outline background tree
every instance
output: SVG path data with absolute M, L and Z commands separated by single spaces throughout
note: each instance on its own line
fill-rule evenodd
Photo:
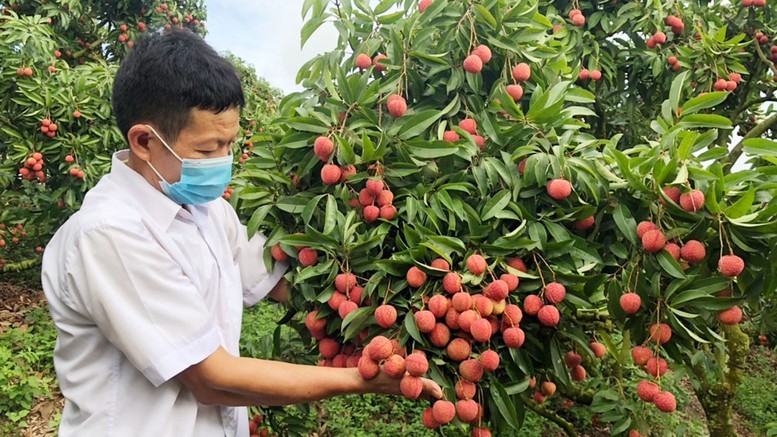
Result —
M 276 132 L 253 135 L 256 156 L 248 160 L 231 199 L 253 230 L 268 231 L 267 259 L 297 259 L 289 276 L 295 290 L 288 319 L 321 355 L 321 365 L 358 366 L 366 378 L 379 369 L 402 377 L 405 396 L 415 395 L 414 376 L 425 372 L 446 388 L 446 397 L 421 418 L 428 427 L 471 422 L 473 436 L 519 429 L 527 408 L 552 420 L 573 436 L 582 425 L 564 411 L 564 401 L 590 406 L 615 434 L 649 432 L 651 415 L 675 411 L 674 384 L 688 374 L 705 410 L 712 435 L 734 435 L 730 408 L 749 340 L 738 326 L 745 313 L 755 325 L 774 311 L 776 220 L 774 114 L 775 77 L 772 8 L 761 1 L 741 5 L 671 2 L 667 4 L 510 1 L 383 1 L 373 8 L 365 1 L 304 1 L 302 44 L 326 21 L 340 32 L 336 50 L 312 58 L 297 75 L 306 90 L 287 96 L 282 102 Z M 750 164 L 734 172 L 732 165 L 744 151 Z

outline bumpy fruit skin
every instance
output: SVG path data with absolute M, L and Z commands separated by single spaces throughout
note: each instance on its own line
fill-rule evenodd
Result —
M 288 255 L 284 252 L 280 245 L 281 244 L 275 244 L 271 249 L 271 254 L 273 258 L 277 261 L 282 262 L 287 260 L 288 259 Z
M 429 340 L 431 344 L 439 348 L 445 348 L 450 340 L 451 333 L 449 329 L 446 324 L 442 323 L 436 323 L 433 329 L 429 334 Z
M 555 306 L 551 305 L 544 305 L 539 311 L 537 315 L 539 320 L 542 325 L 550 327 L 554 327 L 558 325 L 560 318 L 560 314 L 558 310 Z
M 500 279 L 495 281 L 491 283 L 484 289 L 484 294 L 495 301 L 499 301 L 506 298 L 509 292 L 509 285 L 504 281 Z
M 635 293 L 631 292 L 625 294 L 621 296 L 619 302 L 622 310 L 628 315 L 632 315 L 638 312 L 641 306 L 641 299 L 639 295 Z
M 421 0 L 418 5 L 418 9 L 420 13 L 424 13 L 427 8 L 433 3 L 433 0 Z
M 482 352 L 480 358 L 481 363 L 485 371 L 495 371 L 498 367 L 500 362 L 500 358 L 498 353 L 492 350 L 487 350 Z
M 677 261 L 681 260 L 680 259 L 680 248 L 677 244 L 673 243 L 668 243 L 664 246 L 663 250 L 667 251 L 672 257 L 674 259 Z
M 596 342 L 591 342 L 589 345 L 596 358 L 603 358 L 606 354 L 606 348 L 602 343 Z
M 420 377 L 415 376 L 411 375 L 405 375 L 400 382 L 400 390 L 403 395 L 407 398 L 412 400 L 417 399 L 420 395 L 423 389 L 423 383 Z
M 542 404 L 546 401 L 546 397 L 543 393 L 539 391 L 535 391 L 533 394 L 533 400 L 538 404 Z
M 566 294 L 566 290 L 563 284 L 555 282 L 551 282 L 546 285 L 545 292 L 545 298 L 550 302 L 555 304 L 559 303 L 564 300 Z
M 735 305 L 728 309 L 720 312 L 717 314 L 717 318 L 722 324 L 727 325 L 735 325 L 740 323 L 743 317 L 742 311 L 739 307 Z
M 435 318 L 434 314 L 427 310 L 422 310 L 415 313 L 414 317 L 417 325 L 420 332 L 425 333 L 431 333 L 435 326 Z
M 335 287 L 339 292 L 343 293 L 347 293 L 356 286 L 357 279 L 355 275 L 351 273 L 341 273 L 336 276 L 335 281 Z
M 318 311 L 311 311 L 306 315 L 305 320 L 306 327 L 311 331 L 317 331 L 325 329 L 327 324 L 326 319 L 322 319 L 318 318 Z
M 456 395 L 458 399 L 471 399 L 475 396 L 477 389 L 477 385 L 471 382 L 461 379 L 455 384 L 455 389 Z
M 427 358 L 422 353 L 414 352 L 407 356 L 405 360 L 405 366 L 408 373 L 413 376 L 421 376 L 425 374 L 428 370 L 428 362 Z
M 521 85 L 515 84 L 511 84 L 506 87 L 506 90 L 508 94 L 512 97 L 514 101 L 518 101 L 522 98 L 524 91 Z
M 573 224 L 573 228 L 576 230 L 580 231 L 590 229 L 595 224 L 595 220 L 594 216 L 590 216 L 586 218 L 578 221 L 577 221 Z
M 458 125 L 461 129 L 467 132 L 472 135 L 476 134 L 477 124 L 475 120 L 470 118 L 466 118 L 462 120 L 461 120 Z
M 584 367 L 578 365 L 578 366 L 572 368 L 570 373 L 571 377 L 574 381 L 581 381 L 585 380 L 586 376 L 586 371 Z
M 582 68 L 578 75 L 579 80 L 588 80 L 590 76 L 590 71 L 586 68 Z
M 676 407 L 676 400 L 673 394 L 669 392 L 665 391 L 661 391 L 654 396 L 653 402 L 660 411 L 669 413 L 675 411 Z
M 565 363 L 569 368 L 573 368 L 579 366 L 582 360 L 582 357 L 578 354 L 574 352 L 570 351 L 565 354 L 564 359 Z
M 333 151 L 334 147 L 333 142 L 329 138 L 322 136 L 318 136 L 314 143 L 314 152 L 321 160 L 326 162 Z
M 569 197 L 572 191 L 572 186 L 570 182 L 562 178 L 550 180 L 546 186 L 546 190 L 549 196 L 554 199 L 558 201 L 564 200 Z
M 470 399 L 458 401 L 456 405 L 456 412 L 460 420 L 467 423 L 473 422 L 477 419 L 479 412 L 479 408 L 477 402 Z
M 459 141 L 460 137 L 457 132 L 456 132 L 452 130 L 448 130 L 444 132 L 443 136 L 443 140 L 449 142 L 454 143 Z
M 479 56 L 475 54 L 470 54 L 463 62 L 463 67 L 466 72 L 474 74 L 478 74 L 482 71 L 483 65 L 483 61 Z
M 518 287 L 520 283 L 520 279 L 515 275 L 508 273 L 500 275 L 500 279 L 505 282 L 508 286 L 508 291 L 515 291 Z
M 450 269 L 450 264 L 445 260 L 441 258 L 436 258 L 430 263 L 431 267 L 441 270 L 445 271 L 449 271 Z
M 694 190 L 690 192 L 682 194 L 680 197 L 680 204 L 683 209 L 689 212 L 695 212 L 703 208 L 705 201 L 705 197 L 704 193 L 698 190 Z
M 392 220 L 396 216 L 397 210 L 395 206 L 390 204 L 389 205 L 385 205 L 379 208 L 379 215 L 381 219 L 388 220 Z
M 648 348 L 641 346 L 636 346 L 632 349 L 631 353 L 634 364 L 638 366 L 642 366 L 646 365 L 649 360 L 653 357 L 652 351 Z
M 491 431 L 487 428 L 481 427 L 476 427 L 478 428 L 473 428 L 471 435 L 471 437 L 492 437 L 492 435 Z
M 488 46 L 481 44 L 472 50 L 471 54 L 478 55 L 476 56 L 480 57 L 483 63 L 484 64 L 488 63 L 492 58 L 492 54 L 491 50 Z
M 360 374 L 363 379 L 368 380 L 372 379 L 376 377 L 380 371 L 380 367 L 378 363 L 372 360 L 367 356 L 362 356 L 358 362 L 358 369 Z
M 357 68 L 361 69 L 362 70 L 368 69 L 372 64 L 372 59 L 366 54 L 362 53 L 357 56 L 355 64 L 356 64 Z
M 706 256 L 706 250 L 703 244 L 696 240 L 689 240 L 682 246 L 680 252 L 681 258 L 691 263 L 695 264 L 700 262 L 704 260 Z
M 444 317 L 450 307 L 451 303 L 449 299 L 441 294 L 433 295 L 429 300 L 428 305 L 429 310 L 433 313 L 435 317 L 439 319 Z
M 299 251 L 298 255 L 298 259 L 300 263 L 303 267 L 311 266 L 316 264 L 318 260 L 318 254 L 316 250 L 311 248 L 304 248 Z
M 402 117 L 406 113 L 407 109 L 407 104 L 404 98 L 398 95 L 391 95 L 387 102 L 387 106 L 388 110 L 392 117 L 397 118 Z
M 582 13 L 575 16 L 571 19 L 572 23 L 576 26 L 581 27 L 585 24 L 586 20 L 584 15 Z
M 338 312 L 341 318 L 344 319 L 346 318 L 348 314 L 349 314 L 359 308 L 358 307 L 358 306 L 355 302 L 351 301 L 346 301 L 341 304 L 338 308 Z
M 510 267 L 515 269 L 524 273 L 528 273 L 528 269 L 525 263 L 522 259 L 518 258 L 508 258 L 507 263 Z
M 376 336 L 371 341 L 365 351 L 370 358 L 374 361 L 379 362 L 382 360 L 386 359 L 393 354 L 394 347 L 389 339 L 384 336 Z
M 736 277 L 744 270 L 745 266 L 744 261 L 739 256 L 733 255 L 726 255 L 721 257 L 718 264 L 718 269 L 724 276 L 729 277 Z
M 456 410 L 455 406 L 452 402 L 445 400 L 440 399 L 436 401 L 433 405 L 433 416 L 436 421 L 442 424 L 447 424 L 451 422 L 454 418 L 456 414 Z
M 471 308 L 472 304 L 472 296 L 465 292 L 458 292 L 453 295 L 452 301 L 452 305 L 455 310 L 461 312 L 465 311 Z
M 679 187 L 675 187 L 669 186 L 668 187 L 664 187 L 663 190 L 664 194 L 675 203 L 679 205 L 680 202 L 681 192 Z M 663 203 L 663 199 L 661 199 L 662 201 Z
M 666 324 L 662 323 L 658 323 L 650 326 L 649 331 L 649 336 L 652 341 L 657 342 L 662 345 L 666 343 L 671 339 L 672 333 L 671 328 Z
M 520 63 L 512 69 L 512 75 L 513 79 L 517 82 L 523 82 L 531 78 L 531 70 L 530 66 L 526 63 Z
M 486 260 L 482 256 L 477 254 L 473 254 L 468 257 L 466 261 L 467 268 L 475 275 L 479 275 L 483 274 L 486 270 L 487 266 Z
M 466 332 L 470 332 L 471 324 L 476 320 L 480 318 L 477 312 L 470 310 L 466 310 L 459 315 L 458 322 L 460 329 Z
M 392 327 L 396 321 L 397 317 L 397 312 L 395 308 L 390 305 L 385 304 L 376 308 L 375 313 L 375 318 L 378 325 L 385 329 Z
M 637 388 L 637 393 L 640 398 L 641 399 L 646 402 L 652 402 L 656 394 L 660 393 L 660 389 L 658 385 L 652 382 L 645 380 L 643 380 L 638 383 Z
M 643 235 L 641 240 L 644 248 L 646 252 L 651 253 L 656 253 L 663 249 L 666 244 L 666 237 L 661 231 L 657 230 L 649 230 Z
M 527 295 L 524 299 L 524 312 L 529 315 L 533 316 L 537 315 L 540 310 L 544 305 L 541 298 L 536 295 Z
M 645 366 L 645 370 L 651 375 L 655 377 L 659 377 L 664 375 L 668 370 L 668 365 L 666 361 L 662 358 L 658 357 L 650 358 Z
M 555 383 L 554 383 L 550 381 L 546 381 L 541 384 L 541 388 L 540 389 L 543 394 L 547 396 L 553 396 L 555 393 L 557 388 Z
M 475 383 L 479 381 L 482 378 L 484 370 L 482 365 L 479 360 L 475 359 L 469 359 L 461 362 L 459 368 L 459 372 L 464 379 L 470 382 Z
M 602 77 L 602 73 L 600 70 L 596 69 L 592 70 L 591 69 L 590 76 L 591 80 L 596 81 L 600 80 Z
M 340 350 L 340 345 L 333 339 L 329 338 L 325 338 L 320 341 L 319 346 L 319 351 L 324 359 L 332 359 L 337 355 Z
M 485 318 L 481 318 L 472 322 L 470 329 L 470 332 L 475 340 L 479 342 L 484 343 L 488 341 L 491 337 L 491 326 L 489 321 Z
M 378 206 L 383 207 L 392 204 L 394 199 L 394 195 L 392 191 L 384 189 L 376 196 L 376 200 L 378 204 Z
M 322 167 L 321 174 L 321 178 L 323 183 L 327 185 L 333 185 L 338 184 L 341 178 L 342 172 L 339 166 L 332 164 L 327 164 Z
M 460 362 L 464 360 L 469 358 L 471 354 L 471 347 L 468 341 L 462 338 L 455 338 L 448 344 L 446 350 L 449 357 L 452 361 Z
M 422 415 L 422 422 L 424 426 L 428 429 L 435 429 L 441 425 L 435 421 L 433 417 L 433 412 L 431 407 L 426 409 Z M 424 0 L 430 2 L 432 0 Z M 419 6 L 420 9 L 420 3 Z
M 387 66 L 380 62 L 388 59 L 387 55 L 380 54 L 376 55 L 373 59 L 373 64 L 376 72 L 377 71 L 381 72 L 387 70 Z
M 399 354 L 394 354 L 385 361 L 383 365 L 383 369 L 389 376 L 393 378 L 398 379 L 404 376 L 405 372 L 405 360 Z
M 649 221 L 643 221 L 638 224 L 636 229 L 637 235 L 637 237 L 641 240 L 645 234 L 649 231 L 654 230 L 658 230 L 657 226 L 653 223 Z
M 426 273 L 421 270 L 417 267 L 413 265 L 408 271 L 406 275 L 407 282 L 411 287 L 418 288 L 425 282 L 427 277 Z

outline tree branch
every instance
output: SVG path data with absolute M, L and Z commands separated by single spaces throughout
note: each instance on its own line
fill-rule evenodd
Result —
M 577 436 L 578 434 L 572 424 L 563 418 L 559 416 L 553 412 L 541 407 L 532 401 L 529 401 L 524 404 L 530 409 L 541 416 L 551 421 L 560 427 L 567 435 L 572 436 Z
M 777 125 L 777 114 L 774 114 L 757 125 L 746 134 L 743 138 L 731 151 L 727 158 L 723 168 L 725 174 L 729 173 L 732 166 L 739 158 L 743 152 L 743 144 L 745 140 L 750 138 L 759 137 L 767 130 L 773 126 Z

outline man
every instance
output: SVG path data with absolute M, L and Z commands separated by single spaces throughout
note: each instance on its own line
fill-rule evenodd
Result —
M 66 402 L 60 425 L 60 436 L 248 436 L 247 405 L 283 405 L 312 401 L 344 393 L 399 393 L 399 382 L 382 375 L 369 382 L 361 380 L 357 370 L 326 368 L 238 357 L 242 304 L 252 305 L 267 295 L 281 301 L 286 300 L 287 284 L 281 277 L 288 266 L 279 264 L 270 272 L 261 259 L 265 239 L 260 234 L 249 240 L 233 209 L 220 196 L 231 179 L 232 147 L 239 129 L 239 112 L 244 103 L 240 81 L 233 67 L 196 35 L 185 30 L 152 35 L 139 42 L 120 67 L 113 87 L 113 108 L 119 126 L 130 148 L 114 154 L 111 171 L 86 196 L 81 209 L 58 230 L 43 256 L 42 282 L 59 335 L 53 360 Z M 441 397 L 441 390 L 436 383 L 425 379 L 425 397 Z

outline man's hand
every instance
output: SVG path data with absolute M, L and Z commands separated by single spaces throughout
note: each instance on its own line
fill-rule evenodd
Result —
M 274 300 L 280 303 L 287 303 L 289 298 L 289 283 L 285 278 L 281 278 L 279 282 L 275 286 L 269 293 L 269 297 Z
M 382 371 L 375 378 L 369 381 L 364 381 L 367 385 L 367 392 L 394 395 L 402 395 L 400 387 L 401 378 L 397 379 L 391 377 L 386 373 Z M 423 384 L 423 388 L 420 397 L 429 400 L 442 398 L 443 393 L 441 387 L 433 380 L 426 378 L 421 378 Z

